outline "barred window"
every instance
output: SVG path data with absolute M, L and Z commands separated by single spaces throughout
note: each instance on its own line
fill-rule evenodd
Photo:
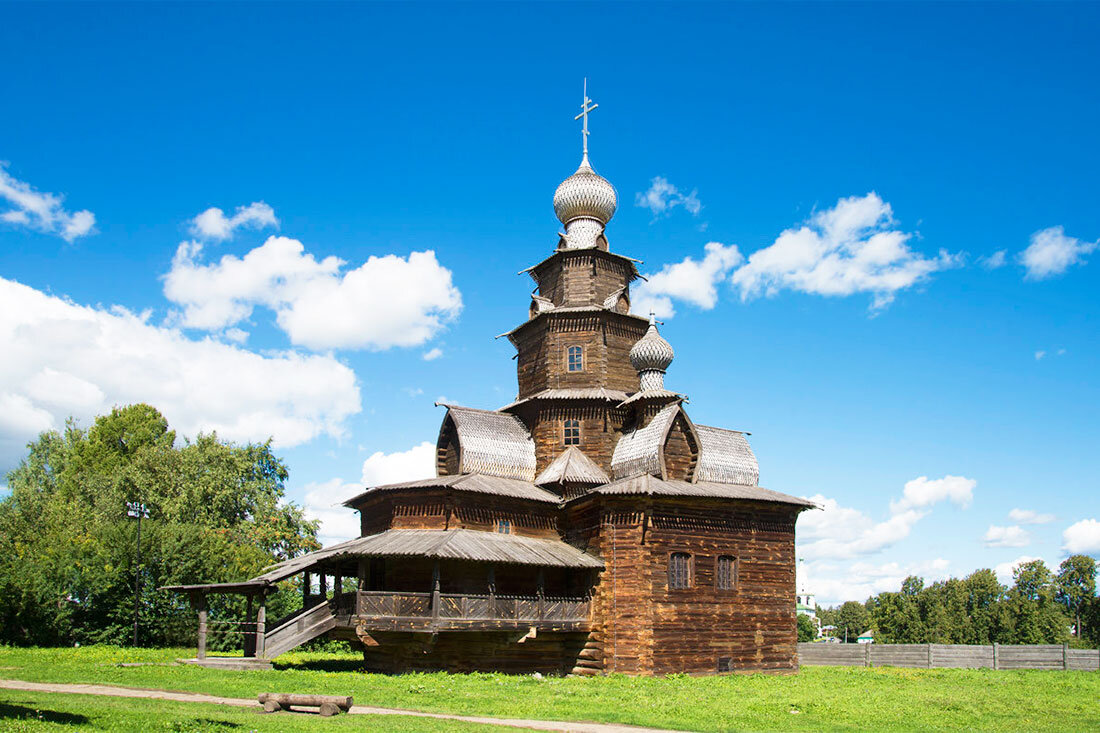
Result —
M 583 371 L 583 348 L 580 346 L 569 346 L 567 349 L 567 370 L 570 372 L 576 372 Z
M 729 556 L 718 556 L 716 564 L 716 585 L 718 590 L 733 590 L 737 584 L 737 574 L 738 564 L 736 558 Z
M 685 589 L 691 587 L 691 555 L 687 553 L 676 552 L 670 554 L 669 563 L 669 570 L 668 587 L 671 589 Z
M 512 530 L 511 529 L 511 521 L 507 519 L 498 519 L 495 524 L 495 528 L 498 533 L 510 534 Z
M 580 425 L 578 420 L 565 420 L 563 426 L 563 444 L 567 446 L 580 445 Z

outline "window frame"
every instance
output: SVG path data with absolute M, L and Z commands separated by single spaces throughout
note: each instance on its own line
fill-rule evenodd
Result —
M 567 447 L 572 446 L 580 446 L 581 442 L 581 431 L 580 420 L 576 419 L 566 419 L 562 421 L 562 445 Z
M 495 520 L 494 526 L 494 530 L 496 533 L 507 534 L 512 534 L 512 523 L 511 519 L 503 518 L 499 518 Z
M 576 344 L 565 345 L 565 361 L 567 373 L 579 373 L 585 371 L 585 361 L 584 346 Z M 574 358 L 574 350 L 576 350 L 576 361 L 579 366 L 575 369 L 573 368 Z
M 722 592 L 732 592 L 737 590 L 739 585 L 739 558 L 731 554 L 725 554 L 715 557 L 714 581 L 716 590 Z M 723 579 L 723 561 L 729 561 L 728 574 L 728 578 Z M 726 580 L 728 584 L 723 584 L 723 580 Z
M 667 586 L 669 591 L 690 590 L 694 585 L 694 557 L 692 553 L 683 551 L 674 551 L 669 553 L 668 558 Z M 682 574 L 677 564 L 682 560 L 683 564 Z M 684 584 L 680 585 L 681 578 Z

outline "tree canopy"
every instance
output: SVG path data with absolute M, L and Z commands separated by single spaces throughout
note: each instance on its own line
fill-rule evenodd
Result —
M 286 467 L 267 443 L 238 445 L 219 440 L 216 434 L 202 434 L 180 445 L 163 415 L 147 404 L 116 408 L 83 431 L 71 419 L 63 431 L 46 431 L 28 446 L 28 453 L 6 479 L 11 493 L 0 500 L 0 593 L 6 602 L 0 606 L 0 641 L 20 644 L 121 643 L 132 634 L 135 572 L 140 574 L 141 640 L 145 643 L 184 643 L 194 634 L 194 619 L 183 597 L 157 590 L 162 585 L 232 581 L 251 576 L 273 563 L 317 548 L 316 523 L 306 519 L 301 508 L 285 500 Z M 142 502 L 149 512 L 141 527 L 141 566 L 137 567 L 137 525 L 127 514 L 127 502 Z M 219 597 L 220 612 L 231 616 L 240 599 Z

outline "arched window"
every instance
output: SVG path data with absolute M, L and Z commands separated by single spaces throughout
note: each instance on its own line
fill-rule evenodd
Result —
M 690 553 L 675 552 L 670 554 L 669 558 L 668 577 L 668 585 L 669 589 L 686 589 L 691 587 L 692 578 L 691 557 Z
M 578 420 L 565 420 L 563 424 L 563 444 L 566 446 L 573 446 L 580 445 L 580 424 Z
M 579 346 L 569 346 L 567 349 L 567 371 L 572 372 L 578 372 L 583 371 L 584 367 L 583 360 L 583 347 Z

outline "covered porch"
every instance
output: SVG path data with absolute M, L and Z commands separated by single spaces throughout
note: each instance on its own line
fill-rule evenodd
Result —
M 460 529 L 456 530 L 393 530 L 353 540 L 273 566 L 261 576 L 236 584 L 173 586 L 169 589 L 188 593 L 199 615 L 198 652 L 194 663 L 225 667 L 234 658 L 244 666 L 269 665 L 269 660 L 324 633 L 361 642 L 366 647 L 385 644 L 386 632 L 407 632 L 419 635 L 471 631 L 524 632 L 515 638 L 531 637 L 540 631 L 587 632 L 590 621 L 590 593 L 603 562 L 559 540 Z M 241 593 L 249 597 L 249 615 L 255 607 L 255 620 L 243 623 L 244 658 L 207 657 L 207 594 L 220 592 Z M 276 583 L 301 575 L 302 608 L 273 624 L 266 623 L 265 600 L 273 591 Z

